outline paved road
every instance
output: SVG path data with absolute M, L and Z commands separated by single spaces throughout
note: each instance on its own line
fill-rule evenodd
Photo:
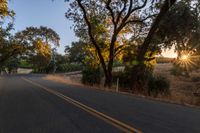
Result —
M 17 75 L 19 76 L 5 77 L 0 77 L 0 133 L 74 133 L 94 133 L 98 132 L 103 133 L 113 133 L 124 132 L 120 128 L 112 123 L 105 120 L 80 107 L 68 102 L 63 98 L 59 96 L 61 94 L 79 102 L 93 109 L 134 128 L 145 133 L 200 133 L 200 108 L 194 108 L 173 104 L 164 103 L 131 96 L 108 92 L 99 91 L 77 86 L 67 85 L 45 80 L 42 79 L 42 76 L 30 75 L 24 77 L 27 81 L 21 78 L 23 76 Z M 59 95 L 55 95 L 45 90 L 45 88 L 58 92 Z

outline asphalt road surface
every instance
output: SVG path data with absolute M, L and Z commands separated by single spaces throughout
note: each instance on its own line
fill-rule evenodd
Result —
M 96 90 L 79 86 L 62 84 L 56 82 L 44 80 L 42 79 L 42 75 L 17 75 L 13 76 L 8 76 L 0 77 L 0 133 L 108 133 L 133 132 L 156 133 L 200 133 L 200 108 L 195 108 L 155 101 L 137 97 L 115 93 Z

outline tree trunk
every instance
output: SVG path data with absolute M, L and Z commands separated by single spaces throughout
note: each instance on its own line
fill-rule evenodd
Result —
M 105 80 L 104 87 L 106 87 L 111 88 L 112 86 L 112 77 L 113 79 L 112 74 L 113 60 L 111 60 L 108 64 L 107 74 L 105 76 Z
M 109 75 L 109 72 L 107 76 L 105 76 L 105 80 L 104 87 L 106 87 L 110 88 L 112 85 L 112 74 L 110 73 Z
M 132 80 L 131 85 L 132 89 L 134 89 L 140 85 L 139 80 L 138 82 L 138 78 L 144 75 L 145 69 L 145 65 L 144 63 L 145 59 L 145 55 L 149 48 L 151 42 L 155 33 L 159 26 L 159 24 L 165 15 L 171 7 L 175 4 L 176 0 L 165 0 L 165 1 L 162 7 L 161 8 L 159 13 L 152 25 L 149 32 L 142 45 L 140 49 L 139 48 L 139 52 L 136 59 L 137 59 L 138 63 L 137 65 L 132 68 L 132 74 L 131 72 Z
M 158 28 L 161 21 L 170 8 L 175 4 L 176 0 L 165 0 L 164 5 L 161 7 L 160 12 L 153 23 L 147 36 L 144 41 L 144 42 L 141 47 L 138 55 L 137 59 L 139 62 L 143 62 L 145 60 L 144 57 L 149 47 L 155 33 Z

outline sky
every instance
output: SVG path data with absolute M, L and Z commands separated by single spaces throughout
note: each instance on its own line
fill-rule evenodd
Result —
M 57 49 L 59 53 L 64 53 L 64 47 L 71 44 L 71 42 L 77 40 L 77 39 L 74 34 L 73 29 L 69 28 L 72 26 L 72 22 L 71 22 L 65 18 L 65 13 L 67 10 L 67 4 L 63 1 L 65 0 L 10 0 L 9 3 L 9 8 L 15 11 L 16 14 L 15 19 L 15 31 L 13 32 L 17 32 L 23 30 L 27 27 L 32 26 L 37 27 L 42 26 L 46 26 L 50 28 L 51 28 L 58 33 L 61 39 L 60 42 L 61 46 Z
M 170 48 L 172 49 L 167 49 L 162 51 L 162 55 L 165 57 L 176 58 L 177 57 L 177 53 L 175 52 L 174 51 L 174 47 Z
M 23 30 L 27 27 L 32 26 L 37 27 L 42 26 L 46 26 L 50 28 L 51 28 L 58 33 L 61 39 L 60 42 L 60 47 L 58 48 L 58 52 L 63 54 L 64 53 L 64 49 L 66 45 L 71 45 L 71 42 L 76 41 L 77 39 L 74 34 L 73 29 L 69 28 L 72 26 L 72 22 L 71 22 L 65 18 L 65 11 L 66 13 L 68 7 L 66 2 L 63 1 L 65 0 L 10 0 L 9 3 L 9 8 L 15 11 L 16 14 L 15 19 L 15 31 L 13 32 L 17 32 Z M 176 57 L 176 54 L 173 49 L 169 50 L 163 51 L 162 55 L 166 57 Z

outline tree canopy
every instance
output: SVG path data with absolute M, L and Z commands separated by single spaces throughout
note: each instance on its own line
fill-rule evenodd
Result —
M 50 28 L 44 27 L 42 26 L 38 28 L 36 27 L 28 27 L 24 30 L 20 32 L 16 33 L 15 38 L 18 43 L 22 45 L 26 48 L 26 54 L 27 58 L 29 58 L 32 64 L 36 67 L 40 68 L 48 65 L 50 62 L 52 58 L 52 53 L 51 46 L 59 46 L 59 42 L 60 38 L 58 34 L 53 30 Z
M 163 17 L 166 13 L 174 4 L 176 0 L 155 1 L 147 0 L 136 1 L 130 0 L 122 0 L 118 1 L 112 0 L 100 0 L 96 1 L 92 0 L 76 0 L 71 2 L 70 3 L 70 7 L 67 13 L 66 12 L 66 17 L 74 22 L 74 30 L 77 36 L 83 39 L 92 45 L 95 49 L 99 59 L 104 72 L 105 78 L 105 86 L 111 86 L 112 78 L 112 70 L 114 59 L 120 52 L 125 46 L 123 42 L 128 36 L 133 35 L 133 31 L 135 31 L 135 28 L 139 28 L 139 35 L 144 38 L 139 51 L 138 56 L 136 59 L 140 62 L 144 62 L 146 53 L 149 47 L 154 33 L 157 29 L 158 25 Z M 106 49 L 107 56 L 102 55 Z M 89 34 L 83 34 L 87 32 Z

